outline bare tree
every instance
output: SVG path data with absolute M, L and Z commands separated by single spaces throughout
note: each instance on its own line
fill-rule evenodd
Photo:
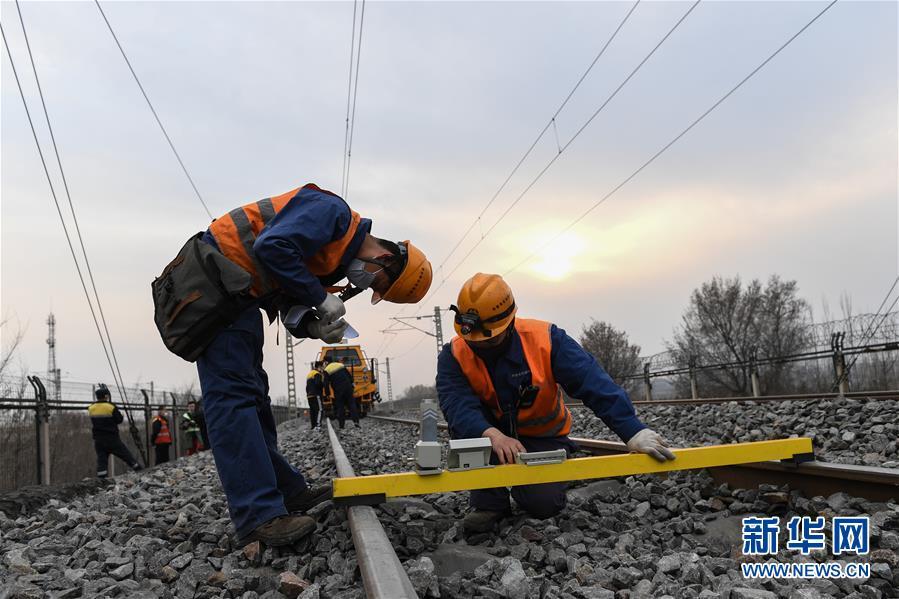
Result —
M 17 321 L 13 330 L 12 328 L 12 319 L 8 316 L 0 320 L 0 334 L 3 340 L 2 350 L 0 350 L 0 397 L 7 397 L 20 399 L 24 397 L 29 388 L 24 368 L 21 368 L 18 375 L 13 374 L 12 370 L 17 358 L 18 350 L 24 337 L 25 331 Z
M 694 290 L 670 348 L 684 367 L 692 360 L 700 366 L 705 365 L 740 362 L 744 365 L 712 370 L 701 371 L 697 376 L 702 394 L 746 394 L 750 385 L 750 369 L 748 362 L 755 353 L 761 358 L 788 355 L 802 350 L 808 343 L 807 315 L 808 303 L 797 296 L 798 288 L 796 281 L 784 281 L 774 274 L 764 287 L 756 278 L 744 286 L 739 277 L 727 279 L 716 277 Z M 764 392 L 780 392 L 788 385 L 791 366 L 787 364 L 773 364 L 760 369 L 760 382 Z M 678 385 L 680 393 L 688 383 L 679 380 Z
M 18 348 L 21 343 L 24 336 L 24 330 L 17 324 L 14 331 L 10 332 L 10 317 L 4 317 L 0 324 L 0 330 L 4 339 L 2 350 L 0 353 L 0 376 L 8 374 L 8 370 L 16 354 Z
M 586 351 L 593 355 L 614 381 L 625 387 L 628 392 L 633 392 L 634 380 L 623 380 L 626 376 L 638 373 L 641 369 L 640 354 L 641 348 L 637 345 L 630 343 L 628 336 L 625 332 L 617 329 L 607 322 L 591 319 L 590 325 L 583 325 L 579 341 Z

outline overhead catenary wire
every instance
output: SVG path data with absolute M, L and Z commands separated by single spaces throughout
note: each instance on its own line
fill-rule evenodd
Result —
M 98 0 L 94 1 L 122 56 L 137 85 L 176 159 L 187 179 L 196 196 L 211 221 L 214 218 L 180 155 L 175 146 L 168 132 L 163 124 L 146 91 L 131 63 L 120 41 Z
M 552 244 L 562 235 L 577 224 L 637 176 L 683 137 L 747 82 L 829 10 L 839 0 L 833 0 L 819 12 L 741 80 L 684 129 L 617 185 L 593 204 L 545 243 L 540 246 L 511 268 L 503 274 L 507 275 L 519 268 Z
M 362 0 L 361 5 L 358 43 L 356 47 L 355 73 L 353 85 L 353 90 L 352 107 L 349 119 L 349 132 L 348 141 L 346 149 L 346 167 L 342 184 L 342 191 L 341 195 L 345 200 L 348 195 L 348 190 L 352 153 L 352 149 L 354 134 L 357 99 L 362 42 L 362 36 L 364 24 L 365 4 L 365 0 Z M 354 9 L 354 23 L 355 21 L 355 7 Z M 351 64 L 351 74 L 352 72 L 352 62 Z
M 64 233 L 70 253 L 75 264 L 77 274 L 86 298 L 106 359 L 114 378 L 116 377 L 116 372 L 99 323 L 76 253 L 59 202 L 56 192 L 36 130 L 13 58 L 5 31 L 0 23 L 0 32 L 10 63 L 27 118 L 38 153 Z M 142 458 L 147 459 L 139 442 L 138 445 Z M 133 423 L 131 419 L 130 412 L 126 410 L 129 415 L 129 420 L 132 426 L 132 433 L 134 432 Z
M 493 204 L 532 152 L 551 126 L 555 128 L 557 118 L 583 82 L 606 51 L 642 0 L 637 0 L 631 7 L 595 56 L 590 64 L 572 88 L 546 124 L 486 204 L 438 266 L 436 270 L 441 270 L 446 263 L 468 236 L 471 231 L 478 225 L 486 212 Z M 558 134 L 556 130 L 557 142 L 558 146 Z
M 442 272 L 444 266 L 468 236 L 473 229 L 480 224 L 483 216 L 496 200 L 530 155 L 549 129 L 555 126 L 556 119 L 568 103 L 630 18 L 639 4 L 641 0 L 637 0 L 630 8 L 580 77 L 550 118 L 481 211 L 457 241 L 450 251 L 438 265 L 435 271 Z M 443 275 L 435 288 L 431 289 L 428 295 L 422 303 L 428 302 L 436 293 L 459 266 L 459 263 L 449 274 Z M 384 352 L 391 345 L 396 336 L 391 336 L 386 345 L 382 342 Z M 406 306 L 394 315 L 399 316 L 405 312 Z M 476 246 L 483 240 L 486 235 L 482 230 L 481 237 Z M 387 330 L 393 329 L 395 322 L 388 325 Z M 562 153 L 563 149 L 559 148 L 557 156 Z M 470 256 L 470 251 L 463 260 Z
M 897 276 L 882 301 L 862 336 L 861 343 L 863 345 L 867 343 L 874 335 L 899 302 L 899 293 L 895 298 L 889 308 L 885 310 L 878 323 L 877 319 L 899 282 L 899 276 Z M 831 390 L 837 389 L 842 381 L 848 378 L 850 372 L 861 355 L 862 354 L 856 354 L 848 365 L 844 369 L 841 376 L 836 378 Z
M 658 50 L 681 25 L 699 4 L 702 0 L 695 0 L 685 12 L 614 90 L 601 104 L 573 135 L 527 185 L 524 189 L 505 209 L 454 267 L 447 273 L 443 275 L 441 282 L 431 291 L 425 301 L 431 298 L 443 285 L 454 272 L 464 263 L 499 224 L 505 219 L 524 197 L 566 151 L 571 145 L 640 70 Z
M 345 123 L 345 132 L 343 152 L 342 156 L 341 183 L 340 193 L 343 198 L 344 192 L 344 182 L 346 174 L 347 156 L 347 150 L 349 141 L 350 119 L 350 112 L 352 91 L 353 73 L 355 47 L 356 17 L 358 0 L 354 0 L 353 5 L 353 15 L 351 35 L 350 59 L 348 75 Z
M 95 301 L 114 366 L 113 378 L 121 399 L 128 405 L 128 401 L 124 382 L 118 362 L 93 273 L 84 243 L 70 191 L 49 114 L 24 22 L 19 0 L 15 1 L 16 6 L 30 63 L 55 156 L 67 201 L 71 212 L 76 234 L 81 250 L 84 263 L 93 292 L 93 300 Z

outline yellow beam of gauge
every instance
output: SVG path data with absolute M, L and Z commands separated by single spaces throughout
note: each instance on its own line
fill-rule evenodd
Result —
M 339 478 L 333 479 L 333 497 L 339 501 L 350 503 L 379 503 L 389 497 L 394 497 L 513 486 L 615 477 L 717 467 L 775 460 L 807 461 L 813 452 L 811 439 L 807 438 L 784 439 L 672 450 L 676 457 L 675 461 L 659 462 L 644 454 L 629 454 L 569 459 L 557 464 L 535 465 L 514 464 L 460 471 L 447 471 L 425 476 L 412 472 Z

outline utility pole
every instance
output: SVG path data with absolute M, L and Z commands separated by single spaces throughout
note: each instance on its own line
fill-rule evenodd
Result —
M 293 347 L 293 337 L 289 330 L 285 327 L 286 335 L 285 343 L 286 355 L 287 379 L 287 391 L 288 415 L 291 420 L 297 418 L 297 399 L 295 375 L 295 365 Z
M 391 374 L 389 357 L 385 357 L 386 374 L 387 380 L 388 402 L 393 402 L 393 395 Z
M 399 329 L 387 329 L 380 332 L 395 333 L 403 331 L 415 330 L 434 337 L 437 345 L 437 350 L 438 356 L 443 347 L 444 343 L 442 325 L 442 317 L 441 312 L 448 311 L 439 307 L 435 305 L 433 315 L 427 315 L 404 317 L 395 317 L 391 319 L 405 325 L 409 328 Z M 434 321 L 434 332 L 416 326 L 407 321 L 416 320 L 424 320 L 422 319 Z
M 46 341 L 48 345 L 48 361 L 47 376 L 51 384 L 51 388 L 50 399 L 58 403 L 61 401 L 61 382 L 60 369 L 57 368 L 56 357 L 55 317 L 51 311 L 46 322 L 48 326 L 48 337 Z
M 439 306 L 434 306 L 434 315 L 433 317 L 435 325 L 435 334 L 437 345 L 437 351 L 438 355 L 442 351 L 444 343 L 443 339 L 442 324 L 441 310 Z

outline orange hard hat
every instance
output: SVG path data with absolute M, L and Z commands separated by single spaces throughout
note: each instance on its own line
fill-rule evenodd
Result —
M 450 307 L 456 314 L 454 325 L 457 334 L 467 341 L 483 341 L 504 331 L 513 322 L 517 308 L 511 288 L 500 275 L 477 273 L 463 284 L 457 299 L 457 304 Z
M 400 249 L 400 255 L 404 262 L 403 268 L 383 295 L 375 292 L 372 297 L 372 303 L 376 304 L 382 299 L 394 303 L 416 303 L 422 300 L 429 289 L 432 281 L 432 268 L 430 263 L 422 252 L 407 240 L 397 244 Z

